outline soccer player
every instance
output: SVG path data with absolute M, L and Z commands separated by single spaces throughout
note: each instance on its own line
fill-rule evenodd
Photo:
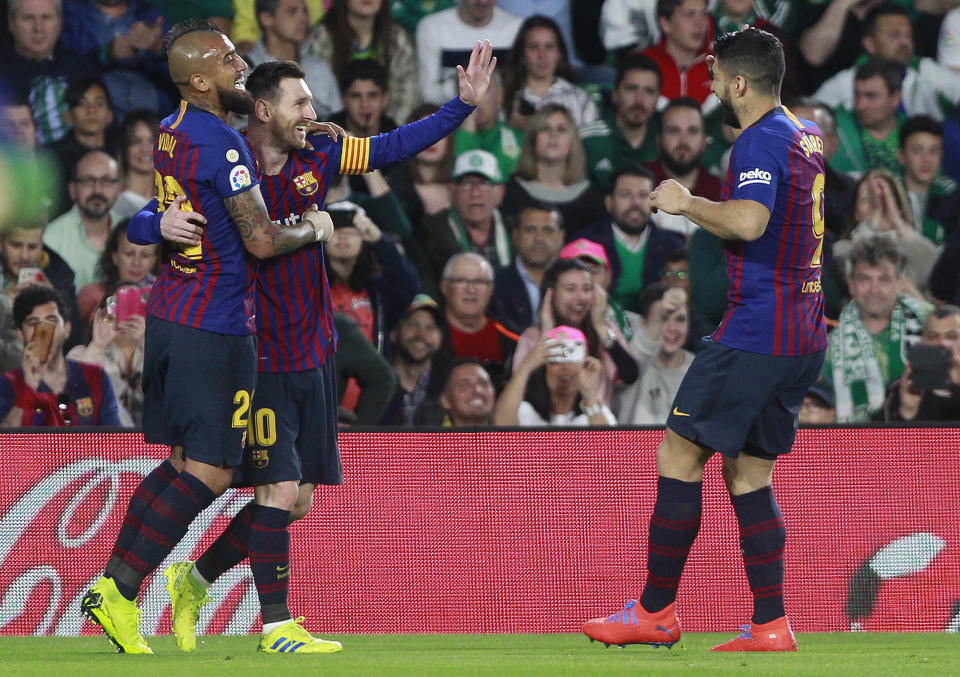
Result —
M 737 517 L 746 572 L 754 600 L 753 618 L 742 635 L 713 648 L 720 651 L 794 651 L 797 645 L 784 611 L 783 592 L 785 527 L 771 487 L 775 459 L 791 450 L 803 397 L 818 376 L 827 346 L 820 278 L 823 235 L 823 143 L 817 125 L 797 118 L 779 102 L 785 60 L 779 40 L 763 30 L 746 29 L 717 38 L 709 63 L 713 90 L 720 100 L 726 123 L 743 130 L 733 148 L 721 203 L 694 196 L 678 182 L 665 180 L 651 193 L 651 207 L 687 217 L 724 240 L 730 281 L 728 310 L 716 331 L 707 337 L 680 386 L 657 454 L 658 490 L 649 532 L 646 584 L 640 602 L 630 601 L 621 612 L 586 622 L 582 630 L 591 638 L 610 644 L 635 643 L 670 646 L 681 637 L 674 602 L 686 558 L 699 529 L 701 514 L 701 484 L 705 462 L 716 450 L 723 454 L 723 473 Z
M 322 244 L 261 262 L 257 286 L 257 323 L 260 351 L 258 385 L 252 402 L 243 480 L 255 486 L 255 500 L 241 510 L 218 540 L 195 562 L 182 562 L 167 569 L 174 630 L 181 650 L 195 649 L 198 611 L 208 601 L 207 587 L 218 577 L 248 556 L 258 591 L 264 628 L 259 650 L 270 652 L 338 652 L 341 644 L 311 637 L 293 618 L 286 601 L 290 570 L 287 523 L 308 513 L 316 484 L 340 484 L 342 477 L 336 442 L 337 402 L 332 356 L 336 342 Z M 311 94 L 299 65 L 285 60 L 259 64 L 246 82 L 255 103 L 254 114 L 248 118 L 248 139 L 258 162 L 264 196 L 272 218 L 278 222 L 294 221 L 311 205 L 322 206 L 330 180 L 336 173 L 357 174 L 409 158 L 451 133 L 472 111 L 487 90 L 495 64 L 490 43 L 476 43 L 466 69 L 460 68 L 460 95 L 431 116 L 377 137 L 336 139 L 307 132 L 315 123 Z M 131 227 L 139 229 L 142 217 L 152 222 L 138 235 L 152 242 L 164 237 L 190 245 L 203 229 L 183 217 L 179 228 L 161 226 L 162 219 L 142 212 Z M 257 517 L 272 529 L 266 535 L 250 528 Z
M 231 484 L 233 469 L 241 463 L 257 367 L 254 315 L 255 260 L 285 253 L 332 234 L 332 220 L 313 206 L 299 225 L 280 228 L 270 220 L 254 171 L 254 160 L 245 139 L 226 123 L 228 112 L 249 113 L 253 103 L 243 84 L 246 66 L 225 34 L 206 22 L 189 21 L 172 28 L 166 39 L 170 73 L 183 98 L 179 110 L 162 121 L 155 154 L 158 197 L 153 207 L 165 211 L 175 204 L 206 222 L 200 242 L 177 250 L 155 283 L 148 302 L 143 382 L 145 398 L 143 424 L 145 441 L 171 446 L 171 458 L 145 477 L 133 495 L 104 576 L 88 591 L 81 603 L 82 612 L 101 627 L 122 653 L 152 653 L 139 631 L 139 615 L 135 600 L 144 578 L 160 564 L 186 532 L 192 520 Z

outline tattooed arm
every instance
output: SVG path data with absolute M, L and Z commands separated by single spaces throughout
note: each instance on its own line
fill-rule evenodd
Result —
M 224 204 L 237 227 L 247 250 L 258 259 L 268 258 L 286 253 L 329 236 L 326 227 L 329 216 L 324 212 L 317 212 L 317 215 L 310 215 L 310 209 L 304 216 L 304 220 L 294 226 L 281 226 L 271 220 L 258 185 L 253 188 L 223 200 Z

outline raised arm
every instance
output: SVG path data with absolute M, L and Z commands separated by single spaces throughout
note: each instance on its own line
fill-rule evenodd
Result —
M 315 206 L 304 213 L 302 220 L 298 225 L 282 227 L 271 220 L 258 184 L 248 190 L 224 199 L 224 204 L 239 231 L 245 247 L 252 255 L 259 259 L 269 258 L 293 251 L 309 243 L 328 240 L 333 231 L 332 221 L 327 213 L 318 211 Z

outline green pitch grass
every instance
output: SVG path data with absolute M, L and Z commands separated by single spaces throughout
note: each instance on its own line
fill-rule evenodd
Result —
M 788 654 L 710 653 L 710 647 L 733 636 L 729 634 L 690 633 L 670 650 L 638 646 L 605 648 L 580 635 L 356 635 L 323 637 L 344 642 L 344 652 L 330 655 L 266 655 L 255 652 L 259 637 L 207 637 L 194 654 L 180 654 L 171 636 L 147 638 L 156 653 L 151 656 L 115 655 L 105 637 L 64 638 L 0 637 L 0 674 L 15 677 L 49 676 L 144 677 L 283 677 L 287 675 L 375 676 L 424 676 L 431 675 L 511 677 L 517 675 L 613 677 L 619 675 L 692 676 L 717 675 L 796 677 L 917 677 L 929 675 L 960 675 L 960 634 L 799 634 L 800 652 Z

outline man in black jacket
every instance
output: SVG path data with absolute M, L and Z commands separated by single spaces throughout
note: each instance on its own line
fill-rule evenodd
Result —
M 554 207 L 541 203 L 530 203 L 522 209 L 511 231 L 513 246 L 516 254 L 512 263 L 498 270 L 495 277 L 494 291 L 488 311 L 491 316 L 510 330 L 519 334 L 529 327 L 539 325 L 536 310 L 540 305 L 540 286 L 543 274 L 557 256 L 563 245 L 565 233 L 559 212 Z
M 578 232 L 577 236 L 602 244 L 610 260 L 612 279 L 610 290 L 611 296 L 625 309 L 636 312 L 639 292 L 647 285 L 658 280 L 668 255 L 675 250 L 685 246 L 682 235 L 658 228 L 652 220 L 648 199 L 654 187 L 653 174 L 645 168 L 627 164 L 616 171 L 613 177 L 611 193 L 606 197 L 606 206 L 609 216 Z

